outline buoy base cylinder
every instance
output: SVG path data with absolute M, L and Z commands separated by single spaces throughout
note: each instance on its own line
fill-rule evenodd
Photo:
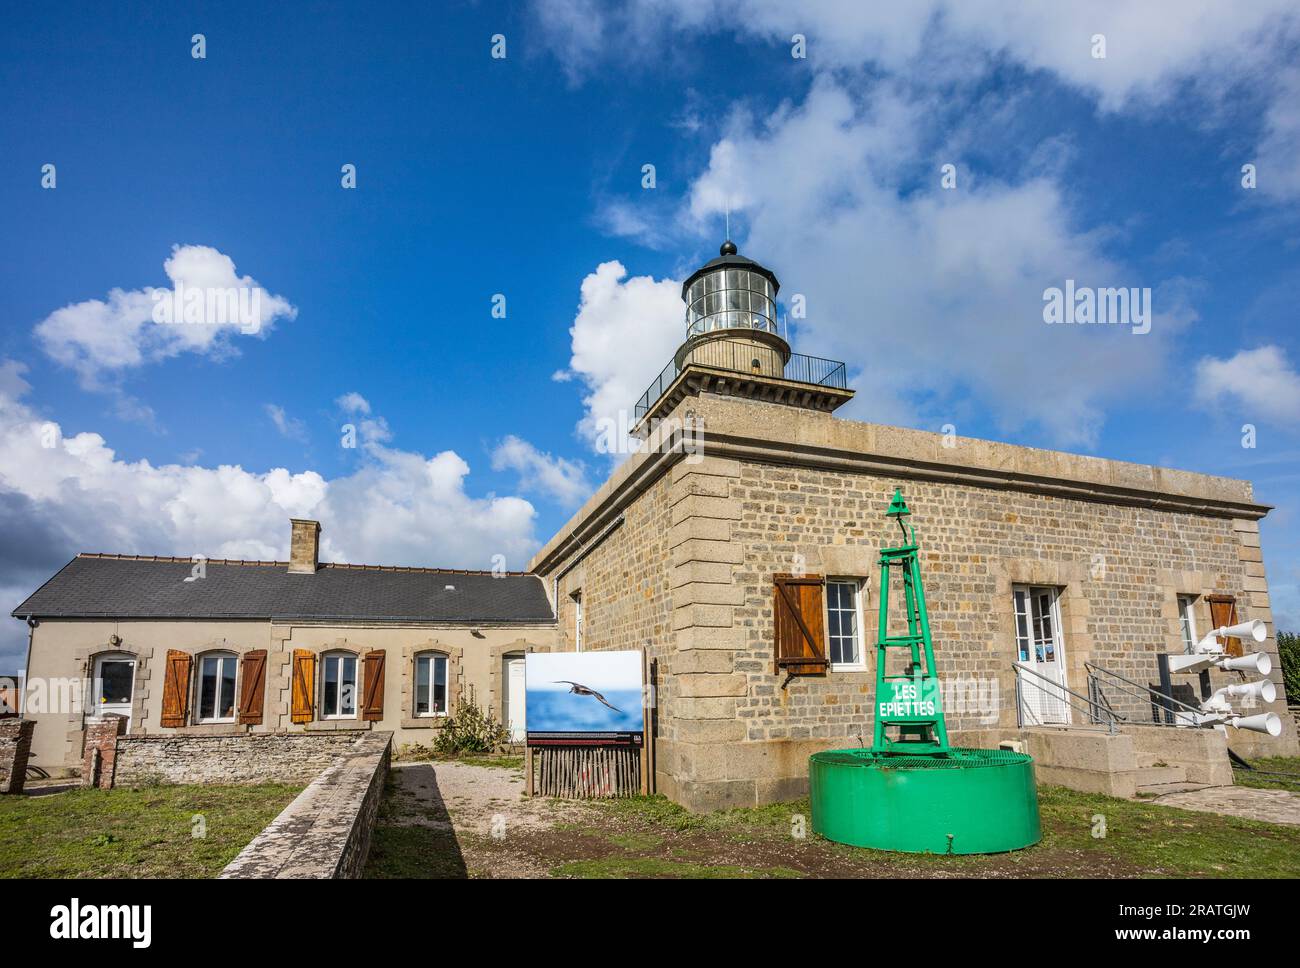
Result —
M 1003 852 L 1031 846 L 1042 838 L 1032 758 L 1025 754 L 1002 750 L 956 749 L 939 755 L 883 754 L 860 749 L 823 751 L 809 758 L 813 830 L 831 841 L 883 850 L 943 854 L 971 854 Z

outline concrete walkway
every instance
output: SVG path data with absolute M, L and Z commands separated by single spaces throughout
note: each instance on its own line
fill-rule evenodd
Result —
M 1208 812 L 1266 822 L 1300 826 L 1300 795 L 1285 791 L 1232 786 L 1228 787 L 1210 787 L 1198 790 L 1168 794 L 1153 799 L 1148 802 L 1195 811 Z

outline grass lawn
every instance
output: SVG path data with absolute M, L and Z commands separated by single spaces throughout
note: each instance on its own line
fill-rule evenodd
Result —
M 1227 877 L 1300 878 L 1300 829 L 1049 787 L 1039 789 L 1043 839 L 1036 847 L 1000 855 L 952 857 L 887 853 L 830 843 L 809 832 L 803 840 L 791 836 L 794 818 L 811 816 L 808 800 L 694 816 L 661 796 L 601 802 L 600 809 L 611 824 L 586 825 L 572 831 L 602 842 L 598 857 L 556 865 L 552 876 L 735 877 L 734 863 L 721 844 L 743 842 L 749 876 L 1062 877 Z
M 1268 757 L 1249 760 L 1257 772 L 1234 768 L 1234 778 L 1236 785 L 1268 789 L 1286 790 L 1291 792 L 1300 793 L 1300 757 Z M 1288 777 L 1260 775 L 1263 773 L 1284 773 L 1293 775 Z
M 1048 786 L 1038 788 L 1043 839 L 1033 847 L 1004 854 L 955 856 L 892 853 L 830 843 L 812 832 L 809 800 L 694 815 L 661 796 L 578 802 L 520 798 L 518 783 L 495 780 L 504 772 L 461 763 L 437 776 L 435 764 L 419 775 L 406 767 L 401 785 L 390 782 L 375 834 L 367 877 L 467 877 L 717 879 L 744 878 L 1071 878 L 1101 880 L 1124 878 L 1300 878 L 1300 828 L 1191 811 L 1140 800 L 1121 800 Z M 500 836 L 492 834 L 492 820 L 502 817 Z
M 301 785 L 267 784 L 252 786 L 158 786 L 136 789 L 120 788 L 107 791 L 79 789 L 47 796 L 0 796 L 0 878 L 84 878 L 213 877 L 299 793 Z

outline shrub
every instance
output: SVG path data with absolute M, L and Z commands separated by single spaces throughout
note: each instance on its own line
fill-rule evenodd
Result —
M 439 730 L 434 742 L 434 750 L 440 756 L 451 757 L 466 754 L 479 754 L 492 752 L 508 739 L 508 730 L 500 723 L 496 721 L 490 712 L 484 712 L 471 698 L 460 701 L 447 723 Z
M 1294 705 L 1300 705 L 1300 634 L 1293 632 L 1278 632 L 1277 641 L 1284 686 L 1288 703 Z

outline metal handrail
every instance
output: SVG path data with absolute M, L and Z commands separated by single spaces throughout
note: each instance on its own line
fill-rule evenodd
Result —
M 1118 687 L 1128 695 L 1134 695 L 1147 700 L 1155 699 L 1161 704 L 1162 708 L 1169 708 L 1163 704 L 1175 705 L 1198 716 L 1204 711 L 1198 707 L 1189 705 L 1171 696 L 1130 680 L 1123 676 L 1089 661 L 1085 661 L 1084 666 L 1088 673 L 1090 682 L 1096 679 L 1098 672 L 1134 688 L 1128 690 Z
M 1099 681 L 1094 677 L 1090 675 L 1088 678 L 1089 694 L 1095 697 L 1095 701 L 1103 708 L 1107 711 L 1108 715 L 1122 719 L 1126 719 L 1115 710 Z
M 847 377 L 845 364 L 839 361 L 792 353 L 784 364 L 780 379 L 812 386 L 822 386 L 847 389 Z M 710 342 L 715 348 L 723 344 L 731 346 L 732 361 L 730 365 L 712 356 L 706 361 L 700 361 L 700 365 L 738 373 L 752 373 L 753 369 L 747 361 L 753 359 L 753 344 L 738 340 L 718 339 Z M 650 385 L 634 407 L 634 419 L 638 420 L 647 413 L 681 373 L 674 358 Z
M 1017 672 L 1016 682 L 1017 702 L 1017 726 L 1024 726 L 1022 714 L 1024 706 L 1021 701 L 1022 678 L 1021 673 L 1026 673 L 1044 682 L 1060 691 L 1062 700 L 1073 708 L 1081 709 L 1087 712 L 1091 721 L 1096 724 L 1105 725 L 1110 733 L 1117 732 L 1117 720 L 1122 717 L 1091 699 L 1074 691 L 1057 681 L 1049 678 L 1017 662 L 1013 662 L 1012 666 Z M 1070 701 L 1070 696 L 1082 702 L 1082 707 Z M 1048 693 L 1040 684 L 1034 683 L 1041 692 Z

